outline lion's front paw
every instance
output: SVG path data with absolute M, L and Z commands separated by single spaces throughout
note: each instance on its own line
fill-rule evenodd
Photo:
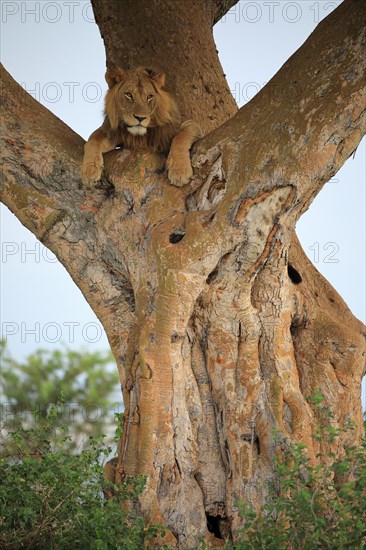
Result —
M 168 177 L 171 184 L 178 187 L 181 187 L 187 184 L 192 176 L 193 173 L 189 155 L 188 153 L 186 156 L 176 156 L 169 154 L 166 165 L 168 172 Z
M 83 162 L 80 173 L 83 183 L 90 184 L 99 181 L 101 177 L 103 169 L 103 159 L 97 158 L 93 160 L 87 160 Z

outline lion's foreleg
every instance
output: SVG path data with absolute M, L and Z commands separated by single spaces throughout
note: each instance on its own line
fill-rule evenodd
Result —
M 192 169 L 189 152 L 194 142 L 202 136 L 202 131 L 198 124 L 191 120 L 188 120 L 183 123 L 179 132 L 173 139 L 167 161 L 168 177 L 171 184 L 176 186 L 181 187 L 188 183 L 192 175 Z
M 93 132 L 84 146 L 84 153 L 83 162 L 81 168 L 81 177 L 84 183 L 94 182 L 100 180 L 102 174 L 104 163 L 103 158 L 103 154 L 114 149 L 116 145 L 107 136 L 101 128 L 100 128 Z

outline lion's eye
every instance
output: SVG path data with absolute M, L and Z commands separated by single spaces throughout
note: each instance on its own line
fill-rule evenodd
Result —
M 128 92 L 126 92 L 125 95 L 128 99 L 132 100 L 133 98 L 132 94 Z
M 151 94 L 147 96 L 147 100 L 150 101 L 153 99 L 153 95 Z

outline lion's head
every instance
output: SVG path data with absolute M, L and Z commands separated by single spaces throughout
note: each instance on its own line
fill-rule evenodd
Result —
M 164 90 L 165 75 L 143 68 L 138 68 L 130 71 L 124 71 L 120 69 L 107 70 L 106 78 L 109 88 L 106 97 L 105 108 L 112 130 L 122 127 L 135 136 L 142 136 L 146 134 L 148 129 L 179 122 L 179 112 L 175 102 L 171 95 Z

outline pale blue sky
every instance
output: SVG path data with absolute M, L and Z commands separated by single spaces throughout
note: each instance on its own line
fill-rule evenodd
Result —
M 36 98 L 82 136 L 86 138 L 102 121 L 103 101 L 106 85 L 104 80 L 105 64 L 104 48 L 97 27 L 93 21 L 91 8 L 88 0 L 57 2 L 7 1 L 1 1 L 1 57 L 6 69 Z M 93 350 L 106 348 L 108 344 L 97 319 L 64 269 L 2 205 L 1 210 L 1 320 L 2 336 L 7 335 L 10 352 L 19 359 L 39 347 L 58 347 L 62 341 L 77 348 L 83 346 Z M 215 27 L 215 38 L 223 67 L 236 100 L 241 105 L 251 98 L 273 75 L 314 29 L 318 21 L 329 13 L 339 2 L 303 0 L 296 2 L 279 1 L 241 2 Z M 298 233 L 305 252 L 346 301 L 356 316 L 365 319 L 365 143 L 364 139 L 355 155 L 325 187 L 298 223 Z

